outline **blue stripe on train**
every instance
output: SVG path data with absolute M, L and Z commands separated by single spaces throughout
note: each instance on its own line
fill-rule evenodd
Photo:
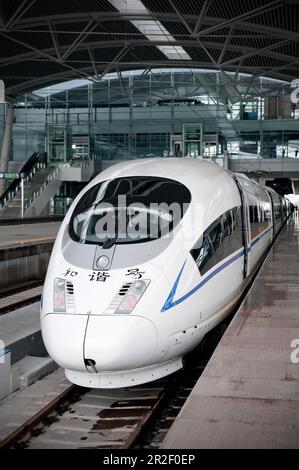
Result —
M 185 260 L 181 269 L 169 294 L 164 305 L 161 310 L 161 313 L 181 303 L 192 295 L 196 292 L 202 287 L 212 278 L 224 269 L 241 257 L 244 256 L 245 250 L 243 249 L 221 265 L 209 274 L 197 285 L 188 292 L 178 299 L 174 301 L 173 300 L 177 290 L 178 285 L 184 269 L 187 260 Z M 266 234 L 270 231 L 272 227 L 270 227 L 261 234 L 256 237 L 247 248 L 247 252 L 251 251 L 251 248 Z

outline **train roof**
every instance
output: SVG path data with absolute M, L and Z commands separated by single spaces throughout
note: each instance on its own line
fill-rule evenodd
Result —
M 228 210 L 241 205 L 241 199 L 238 187 L 233 177 L 235 174 L 225 170 L 217 164 L 200 159 L 186 158 L 154 158 L 150 159 L 139 159 L 120 162 L 113 165 L 103 171 L 90 182 L 77 197 L 74 203 L 78 203 L 79 198 L 91 188 L 102 182 L 118 178 L 133 177 L 154 177 L 171 179 L 181 183 L 189 189 L 191 193 L 191 204 L 197 212 L 201 214 L 201 220 L 204 226 L 209 226 L 215 219 Z M 237 178 L 242 178 L 248 181 L 252 181 L 244 175 L 239 174 Z M 263 187 L 267 190 L 272 192 L 271 188 Z M 260 187 L 258 183 L 254 182 L 254 184 Z
M 229 176 L 225 170 L 217 164 L 198 159 L 190 158 L 149 158 L 144 159 L 140 159 L 124 161 L 113 165 L 99 174 L 92 182 L 100 182 L 109 179 L 128 176 L 154 176 L 172 179 L 180 182 L 188 187 L 195 181 L 198 186 L 199 177 L 202 180 L 208 178 L 217 177 L 227 179 Z

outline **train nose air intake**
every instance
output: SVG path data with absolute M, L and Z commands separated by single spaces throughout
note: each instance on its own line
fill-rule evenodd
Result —
M 98 373 L 98 369 L 96 367 L 96 361 L 92 359 L 84 359 L 84 361 L 86 368 L 88 372 Z

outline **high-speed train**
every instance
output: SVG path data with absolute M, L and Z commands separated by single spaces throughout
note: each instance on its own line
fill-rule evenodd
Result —
M 154 158 L 129 161 L 113 165 L 93 179 L 75 199 L 62 224 L 53 249 L 45 282 L 41 306 L 41 324 L 44 343 L 51 357 L 63 368 L 69 381 L 83 386 L 98 388 L 115 388 L 137 385 L 163 377 L 181 368 L 183 357 L 197 345 L 209 331 L 229 315 L 291 211 L 291 203 L 271 189 L 260 185 L 242 175 L 229 173 L 216 164 L 200 160 L 184 158 Z

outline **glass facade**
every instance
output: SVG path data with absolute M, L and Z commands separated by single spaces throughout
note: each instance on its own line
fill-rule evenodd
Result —
M 5 127 L 5 105 L 4 103 L 0 103 L 0 151 L 2 147 L 3 136 Z
M 13 135 L 13 160 L 25 161 L 35 151 L 47 151 L 49 159 L 65 161 L 71 159 L 117 160 L 146 157 L 173 156 L 199 156 L 213 158 L 227 150 L 231 158 L 252 157 L 258 156 L 268 158 L 297 157 L 299 152 L 299 106 L 291 102 L 292 90 L 287 82 L 241 74 L 237 75 L 206 70 L 178 69 L 158 69 L 160 70 L 134 71 L 106 75 L 100 82 L 76 81 L 75 89 L 61 84 L 18 97 L 16 105 Z M 184 126 L 202 126 L 202 142 L 185 146 L 182 136 Z M 54 144 L 49 136 L 55 127 L 60 128 L 68 140 L 67 150 Z

